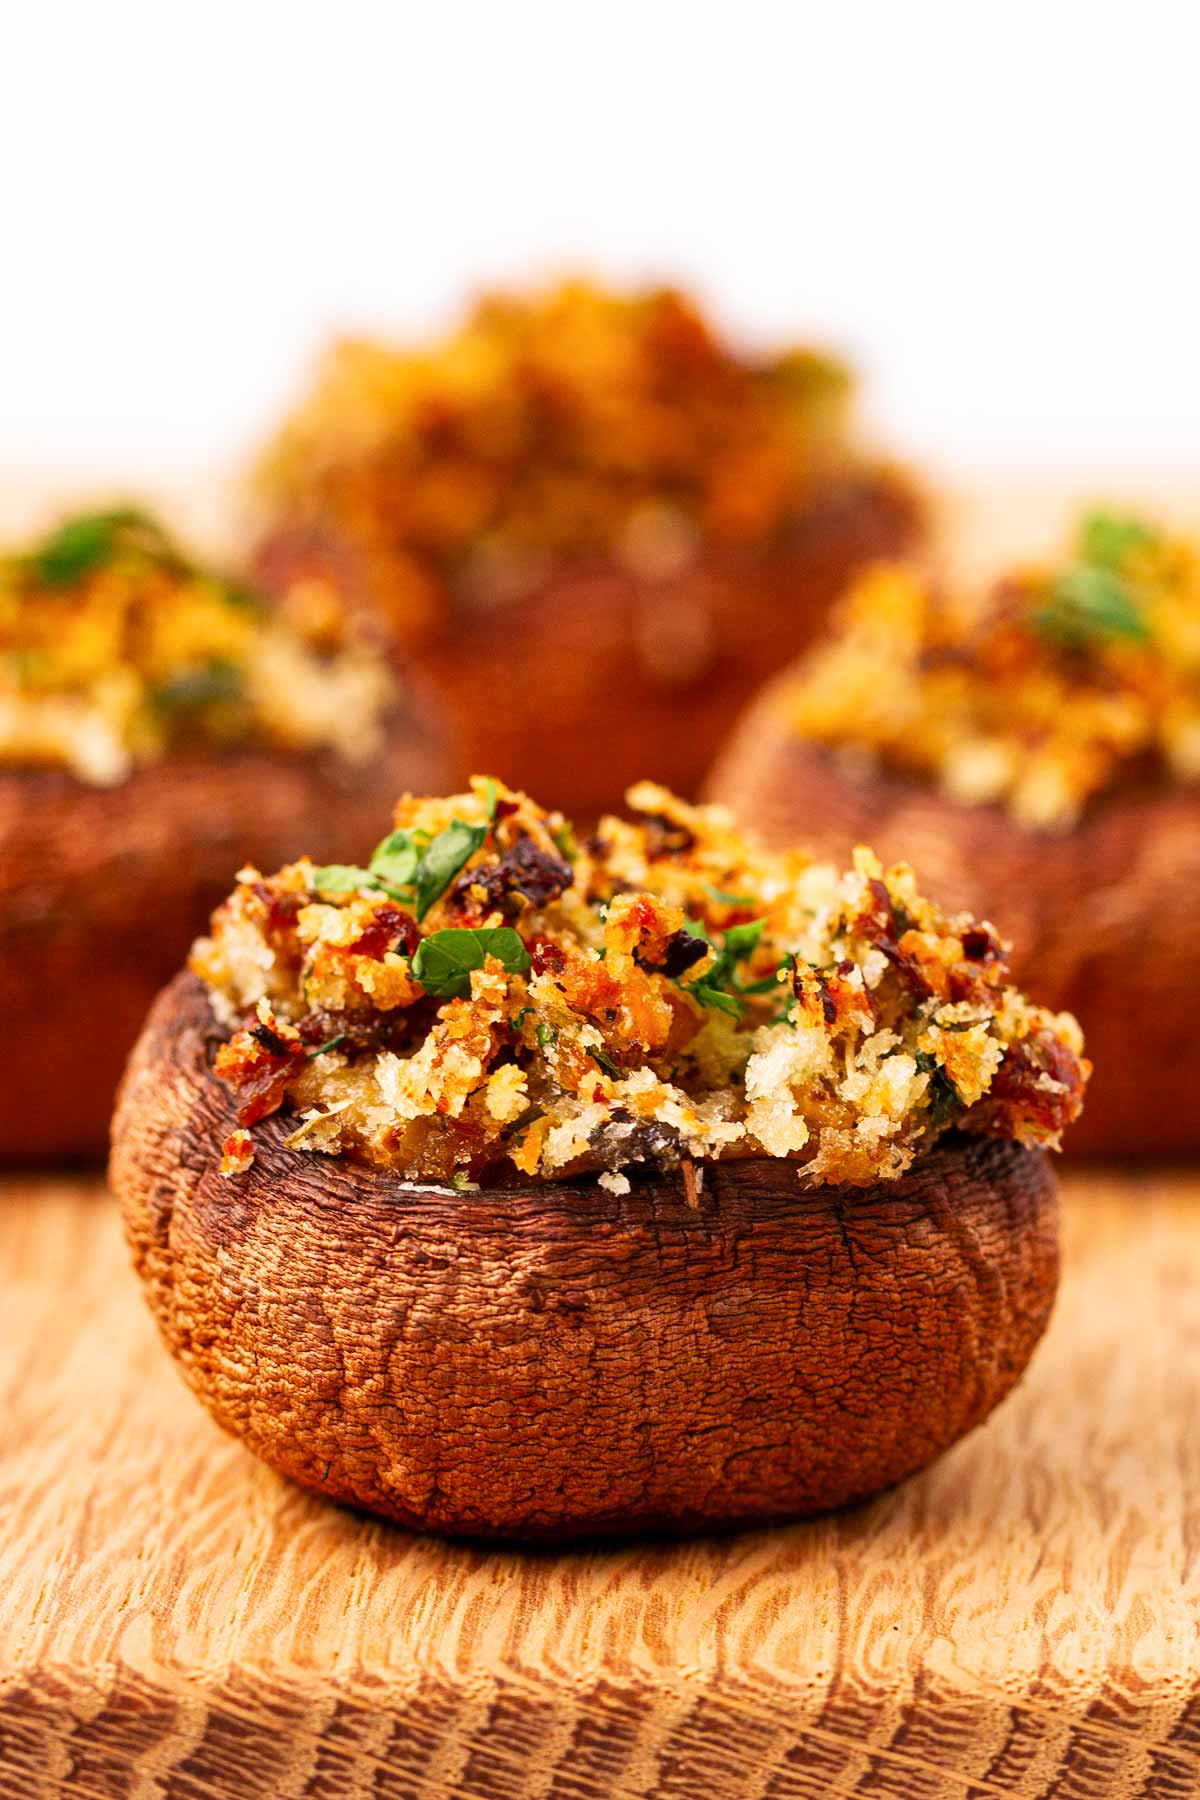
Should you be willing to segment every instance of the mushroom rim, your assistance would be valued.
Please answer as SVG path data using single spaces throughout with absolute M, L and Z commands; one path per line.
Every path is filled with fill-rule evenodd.
M 693 1205 L 681 1169 L 634 1163 L 618 1171 L 630 1180 L 630 1192 L 621 1195 L 601 1186 L 598 1172 L 552 1181 L 530 1182 L 514 1170 L 495 1180 L 464 1187 L 401 1175 L 351 1159 L 292 1148 L 284 1141 L 295 1127 L 293 1114 L 274 1114 L 254 1127 L 255 1160 L 246 1173 L 222 1178 L 216 1169 L 221 1139 L 237 1125 L 233 1095 L 211 1070 L 211 1052 L 226 1035 L 215 1019 L 203 981 L 185 969 L 158 995 L 122 1082 L 114 1114 L 110 1179 L 120 1198 L 125 1140 L 136 1125 L 144 1084 L 154 1087 L 171 1066 L 193 1090 L 188 1099 L 191 1135 L 210 1138 L 211 1170 L 188 1165 L 194 1199 L 207 1175 L 218 1181 L 229 1203 L 246 1207 L 272 1204 L 271 1188 L 281 1184 L 290 1202 L 335 1208 L 351 1201 L 359 1219 L 395 1224 L 406 1202 L 420 1202 L 414 1213 L 431 1222 L 437 1215 L 468 1232 L 472 1224 L 494 1226 L 499 1211 L 626 1226 L 674 1224 L 712 1237 L 721 1203 L 743 1223 L 878 1208 L 941 1187 L 953 1172 L 967 1168 L 1000 1189 L 1020 1186 L 1022 1170 L 1033 1184 L 1057 1191 L 1046 1151 L 1012 1141 L 953 1131 L 944 1134 L 898 1178 L 865 1184 L 804 1182 L 804 1163 L 762 1155 L 695 1163 L 699 1190 Z

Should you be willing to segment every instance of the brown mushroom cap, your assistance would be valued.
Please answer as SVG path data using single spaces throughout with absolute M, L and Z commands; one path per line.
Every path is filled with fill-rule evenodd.
M 869 1189 L 801 1187 L 794 1166 L 767 1159 L 708 1167 L 697 1207 L 689 1210 L 679 1175 L 636 1176 L 629 1195 L 613 1195 L 593 1181 L 455 1194 L 284 1146 L 295 1119 L 257 1128 L 254 1165 L 232 1181 L 218 1174 L 219 1145 L 234 1123 L 229 1094 L 207 1067 L 215 1027 L 202 984 L 181 974 L 156 1002 L 123 1084 L 114 1129 L 111 1173 L 148 1301 L 188 1383 L 218 1421 L 273 1467 L 306 1486 L 410 1525 L 449 1533 L 547 1540 L 645 1530 L 726 1527 L 811 1513 L 873 1493 L 922 1466 L 987 1416 L 1020 1376 L 1051 1312 L 1058 1267 L 1056 1191 L 1044 1155 L 1002 1141 L 945 1140 L 900 1180 Z
M 887 474 L 857 473 L 829 486 L 778 543 L 738 553 L 704 550 L 677 575 L 654 581 L 639 580 L 612 558 L 557 564 L 541 582 L 516 596 L 482 595 L 452 606 L 408 656 L 446 715 L 454 750 L 453 784 L 462 787 L 470 775 L 491 769 L 583 822 L 621 804 L 626 787 L 647 775 L 691 797 L 742 707 L 780 662 L 808 645 L 851 572 L 868 559 L 912 548 L 921 533 L 920 505 L 904 482 Z M 352 551 L 332 534 L 293 529 L 284 521 L 260 544 L 255 576 L 276 592 L 300 575 L 321 573 L 352 600 L 372 599 Z
M 828 750 L 796 738 L 781 717 L 777 688 L 753 706 L 709 778 L 708 795 L 752 817 L 764 838 L 775 847 L 795 842 L 840 861 L 856 843 L 868 843 L 886 861 L 909 861 L 938 903 L 989 919 L 1013 944 L 1013 978 L 1044 1006 L 1073 1012 L 1080 1020 L 1093 1070 L 1084 1114 L 1065 1139 L 1071 1152 L 1116 1154 L 1200 1149 L 1200 1041 L 1196 1010 L 1200 992 L 1200 937 L 1195 924 L 1200 881 L 1200 794 L 1162 784 L 1115 791 L 1092 804 L 1075 827 L 1061 836 L 1030 831 L 998 806 L 968 807 L 949 800 L 932 786 L 885 771 L 854 774 Z
M 384 832 L 396 795 L 407 787 L 437 791 L 446 773 L 431 729 L 416 713 L 394 719 L 382 755 L 361 768 L 327 754 L 290 757 L 258 750 L 173 756 L 140 769 L 116 788 L 90 787 L 63 770 L 0 770 L 0 1014 L 6 1041 L 5 1077 L 0 1092 L 0 1163 L 104 1156 L 115 1089 L 147 1010 L 229 890 L 232 870 L 249 860 L 269 871 L 311 849 L 334 860 L 354 859 Z

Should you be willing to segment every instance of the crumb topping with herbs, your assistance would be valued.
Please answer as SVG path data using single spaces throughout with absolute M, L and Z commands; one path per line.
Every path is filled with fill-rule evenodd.
M 846 462 L 847 372 L 826 356 L 798 348 L 770 360 L 751 361 L 724 344 L 690 300 L 668 289 L 627 297 L 579 281 L 525 296 L 484 297 L 458 331 L 425 351 L 351 340 L 333 347 L 310 396 L 285 426 L 263 464 L 260 483 L 268 503 L 293 523 L 332 527 L 367 565 L 370 585 L 401 633 L 421 633 L 454 601 L 491 600 L 526 590 L 555 558 L 606 552 L 647 578 L 670 574 L 687 565 L 703 542 L 732 545 L 767 541 L 803 511 L 819 474 Z
M 999 582 L 981 608 L 938 594 L 912 569 L 884 564 L 867 572 L 850 591 L 836 629 L 785 686 L 780 700 L 790 727 L 803 737 L 873 758 L 901 772 L 938 782 L 950 797 L 965 804 L 1000 804 L 1028 828 L 1068 830 L 1092 798 L 1124 782 L 1157 777 L 1190 784 L 1200 780 L 1200 546 L 1137 518 L 1095 512 L 1081 520 L 1072 557 L 1058 567 L 1020 572 Z
M 350 642 L 336 609 L 312 610 L 311 597 L 271 610 L 240 585 L 187 560 L 158 522 L 141 512 L 127 509 L 72 517 L 28 551 L 0 558 L 0 764 L 62 767 L 92 785 L 110 785 L 181 745 L 227 748 L 252 743 L 297 752 L 327 747 L 350 760 L 362 761 L 376 751 L 393 686 L 381 657 L 364 642 Z
M 289 1114 L 287 1144 L 394 1170 L 400 1178 L 466 1185 L 484 1179 L 545 1181 L 591 1172 L 620 1193 L 631 1165 L 682 1166 L 694 1195 L 704 1161 L 763 1155 L 793 1160 L 806 1181 L 866 1184 L 897 1177 L 949 1128 L 1053 1146 L 1079 1111 L 1089 1070 L 1075 1019 L 1036 1007 L 1007 982 L 1004 945 L 990 925 L 944 914 L 921 894 L 907 865 L 884 869 L 866 848 L 846 874 L 796 853 L 768 853 L 719 807 L 692 808 L 650 782 L 629 791 L 632 820 L 608 818 L 580 845 L 563 819 L 491 779 L 475 778 L 467 795 L 400 801 L 393 829 L 362 867 L 317 867 L 302 859 L 268 878 L 248 867 L 190 959 L 226 1034 L 213 1066 L 236 1096 L 238 1128 L 224 1146 L 223 1172 L 233 1177 L 251 1164 L 254 1126 L 282 1108 Z

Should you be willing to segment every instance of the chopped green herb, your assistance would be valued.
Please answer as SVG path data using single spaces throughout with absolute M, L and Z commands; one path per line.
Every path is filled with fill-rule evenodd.
M 713 886 L 707 886 L 705 890 L 711 898 L 719 904 L 741 908 L 754 906 L 756 902 L 754 897 L 727 891 Z
M 410 888 L 425 844 L 424 839 L 401 829 L 390 834 L 377 846 L 370 859 L 370 872 L 392 891 Z
M 488 777 L 485 784 L 485 811 L 487 819 L 492 822 L 495 818 L 498 798 L 498 788 L 495 779 Z
M 1110 569 L 1117 569 L 1132 550 L 1155 547 L 1160 540 L 1159 533 L 1146 522 L 1130 515 L 1118 515 L 1099 510 L 1085 516 L 1078 532 L 1078 550 L 1082 562 Z
M 603 1071 L 612 1079 L 620 1079 L 623 1072 L 613 1057 L 602 1047 L 595 1047 L 588 1045 L 588 1053 Z
M 471 972 L 483 968 L 487 957 L 494 957 L 510 973 L 522 972 L 531 966 L 529 954 L 517 933 L 510 926 L 478 929 L 454 928 L 437 931 L 422 939 L 412 963 L 413 974 L 429 994 L 441 998 L 463 997 L 469 994 Z
M 961 1104 L 961 1098 L 954 1084 L 945 1070 L 930 1053 L 918 1050 L 914 1056 L 918 1072 L 927 1074 L 930 1078 L 927 1090 L 931 1124 L 939 1128 L 945 1124 L 953 1113 Z
M 536 1027 L 535 1034 L 538 1043 L 543 1049 L 547 1048 L 557 1042 L 558 1034 L 554 1027 L 541 1021 Z
M 314 871 L 313 882 L 317 891 L 323 893 L 339 893 L 356 891 L 360 889 L 380 889 L 383 885 L 371 871 L 356 866 L 339 864 L 322 866 Z
M 572 827 L 568 822 L 565 822 L 552 833 L 554 843 L 565 860 L 573 864 L 578 858 L 578 847 Z
M 47 586 L 67 586 L 111 562 L 122 548 L 134 547 L 156 556 L 175 559 L 175 552 L 159 526 L 143 512 L 129 508 L 91 514 L 82 514 L 66 521 L 49 535 L 29 559 L 40 581 Z
M 1136 599 L 1121 576 L 1112 570 L 1098 565 L 1079 565 L 1064 572 L 1051 583 L 1045 603 L 1030 614 L 1030 622 L 1042 635 L 1073 649 L 1083 649 L 1106 638 L 1117 637 L 1146 642 L 1151 633 Z
M 412 878 L 415 894 L 416 919 L 422 919 L 489 835 L 490 825 L 473 826 L 456 819 L 431 841 L 416 865 Z
M 176 713 L 235 702 L 243 698 L 244 690 L 241 672 L 234 664 L 216 660 L 200 668 L 181 671 L 151 690 L 151 697 L 155 706 L 162 711 Z
M 339 1033 L 318 1047 L 311 1050 L 307 1053 L 307 1058 L 311 1060 L 329 1051 L 345 1041 L 347 1033 Z
M 680 983 L 681 989 L 703 1006 L 720 1011 L 731 1017 L 741 1018 L 745 996 L 765 991 L 774 985 L 774 975 L 766 982 L 743 987 L 737 979 L 736 969 L 749 958 L 759 943 L 766 925 L 765 918 L 730 927 L 725 933 L 715 961 L 707 971 L 691 983 Z M 712 941 L 703 923 L 687 920 L 685 929 L 692 934 Z

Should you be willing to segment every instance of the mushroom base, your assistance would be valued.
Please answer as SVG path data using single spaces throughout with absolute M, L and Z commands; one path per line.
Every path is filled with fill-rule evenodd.
M 420 1529 L 479 1537 L 555 1541 L 641 1532 L 725 1529 L 813 1513 L 870 1495 L 920 1468 L 987 1416 L 1020 1377 L 1051 1311 L 1059 1264 L 1055 1183 L 1042 1154 L 997 1141 L 947 1140 L 898 1181 L 870 1189 L 802 1188 L 795 1166 L 766 1159 L 708 1167 L 694 1209 L 678 1174 L 635 1174 L 630 1194 L 617 1197 L 591 1181 L 463 1193 L 405 1184 L 386 1174 L 284 1146 L 291 1122 L 276 1118 L 256 1130 L 257 1158 L 242 1177 L 219 1176 L 220 1143 L 234 1123 L 231 1098 L 207 1066 L 215 1028 L 202 985 L 183 974 L 160 996 L 129 1065 L 115 1118 L 111 1174 L 148 1302 L 186 1380 L 216 1420 L 276 1470 L 335 1499 Z

